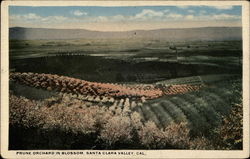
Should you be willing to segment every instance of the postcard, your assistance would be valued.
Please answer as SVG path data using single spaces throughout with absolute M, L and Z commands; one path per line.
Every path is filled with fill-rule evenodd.
M 1 154 L 3 158 L 245 158 L 249 157 L 249 3 L 245 1 L 64 1 L 3 1 L 1 7 L 1 139 Z

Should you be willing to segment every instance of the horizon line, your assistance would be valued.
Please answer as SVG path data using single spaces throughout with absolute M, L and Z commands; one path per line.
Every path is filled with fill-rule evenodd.
M 156 30 L 171 29 L 187 29 L 202 28 L 242 28 L 242 26 L 211 26 L 197 27 L 177 28 L 167 28 L 151 29 L 136 29 L 132 30 L 116 31 L 105 31 L 95 30 L 80 28 L 46 28 L 30 27 L 15 26 L 13 27 L 9 27 L 9 29 L 14 28 L 18 28 L 33 29 L 48 29 L 63 30 L 83 30 L 97 32 L 126 32 L 141 31 L 152 31 Z

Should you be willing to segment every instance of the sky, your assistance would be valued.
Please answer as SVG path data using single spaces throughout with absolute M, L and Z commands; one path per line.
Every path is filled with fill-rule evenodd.
M 200 6 L 147 6 L 109 7 L 87 6 L 84 7 L 80 6 L 45 6 L 41 7 L 33 6 L 35 7 L 27 6 L 9 6 L 9 23 L 10 27 L 48 28 L 79 29 L 84 29 L 102 31 L 117 31 L 140 30 L 149 30 L 165 28 L 183 28 L 225 26 L 228 27 L 237 26 L 241 26 L 241 6 Z

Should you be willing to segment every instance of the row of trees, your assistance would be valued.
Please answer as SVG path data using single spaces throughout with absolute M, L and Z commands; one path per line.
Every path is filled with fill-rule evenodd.
M 118 107 L 120 106 L 102 107 L 93 105 L 89 108 L 84 101 L 72 99 L 68 100 L 62 99 L 50 105 L 42 104 L 38 101 L 31 100 L 21 97 L 17 97 L 11 94 L 10 97 L 10 123 L 12 130 L 14 125 L 23 126 L 25 130 L 30 129 L 32 130 L 39 129 L 36 135 L 41 135 L 40 132 L 58 132 L 46 135 L 44 139 L 40 136 L 36 138 L 44 141 L 33 140 L 28 146 L 35 145 L 39 148 L 40 144 L 44 142 L 48 138 L 53 141 L 56 140 L 56 142 L 49 142 L 46 146 L 46 148 L 70 147 L 77 142 L 81 142 L 82 144 L 89 145 L 89 149 L 94 147 L 98 149 L 101 145 L 105 149 L 119 148 L 119 145 L 127 145 L 126 149 L 131 147 L 130 146 L 147 149 L 169 148 L 186 149 L 205 149 L 210 147 L 208 140 L 201 138 L 196 138 L 194 139 L 189 136 L 189 129 L 187 123 L 173 123 L 163 129 L 159 129 L 154 122 L 149 121 L 142 123 L 140 114 L 132 111 L 128 106 L 124 106 L 124 108 Z M 66 137 L 71 134 L 75 134 L 72 136 L 77 136 L 75 139 L 65 140 L 65 135 L 62 134 L 67 134 Z M 87 138 L 94 138 L 94 140 L 84 141 Z M 78 138 L 82 135 L 86 135 L 86 138 Z M 21 144 L 25 145 L 27 141 Z M 125 104 L 129 102 L 125 100 Z M 47 145 L 50 143 L 54 143 L 51 145 Z M 30 131 L 25 132 L 30 134 Z
M 142 106 L 143 103 L 147 101 L 146 100 L 145 97 L 143 97 L 139 100 L 134 100 L 127 97 L 128 98 L 122 99 L 115 99 L 112 97 L 108 97 L 94 96 L 86 95 L 88 96 L 80 95 L 76 95 L 69 93 L 71 94 L 64 93 L 60 93 L 59 95 L 61 98 L 62 99 L 69 101 L 73 99 L 81 100 L 82 101 L 91 102 L 97 105 L 102 106 L 107 105 L 105 106 L 114 107 L 112 108 L 117 107 L 124 108 L 129 107 L 133 108 L 137 106 Z
M 96 101 L 104 101 L 107 99 L 105 98 L 125 99 L 127 98 L 135 100 L 142 100 L 142 102 L 147 99 L 152 99 L 157 98 L 163 95 L 168 95 L 181 94 L 192 91 L 196 91 L 200 89 L 203 85 L 169 85 L 171 86 L 161 85 L 144 84 L 132 85 L 120 84 L 104 83 L 90 82 L 83 80 L 68 77 L 49 74 L 27 73 L 10 73 L 10 79 L 19 83 L 38 88 L 41 88 L 49 90 L 55 90 L 60 92 L 77 94 L 78 95 L 83 95 L 82 98 L 86 98 L 92 100 L 92 96 Z
M 173 85 L 166 87 L 168 88 L 163 89 L 164 94 L 167 95 L 183 94 L 188 92 L 197 91 L 204 86 L 202 85 L 190 85 L 185 84 L 181 85 Z
M 62 92 L 78 94 L 95 96 L 99 96 L 112 97 L 118 99 L 124 98 L 123 99 L 127 98 L 141 99 L 143 96 L 147 99 L 152 99 L 157 98 L 163 95 L 162 91 L 160 89 L 156 88 L 150 88 L 152 89 L 144 88 L 138 88 L 128 87 L 117 84 L 90 82 L 83 80 L 68 77 L 49 74 L 27 73 L 11 73 L 10 75 L 10 79 L 19 83 L 34 87 L 41 88 L 49 90 L 56 90 Z

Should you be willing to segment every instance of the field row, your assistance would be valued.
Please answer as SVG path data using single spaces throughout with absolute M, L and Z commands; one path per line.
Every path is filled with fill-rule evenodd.
M 156 84 L 165 85 L 172 85 L 183 84 L 198 85 L 214 83 L 220 81 L 226 80 L 230 80 L 234 79 L 239 78 L 239 75 L 235 74 L 211 74 L 207 75 L 194 76 L 178 78 L 167 80 L 156 82 Z
M 209 128 L 213 127 L 221 122 L 222 116 L 227 114 L 230 110 L 230 103 L 234 95 L 231 86 L 224 87 L 208 87 L 201 90 L 197 92 L 190 92 L 185 94 L 181 94 L 173 96 L 163 97 L 149 101 L 144 103 L 142 107 L 135 107 L 134 110 L 140 113 L 144 121 L 150 120 L 156 123 L 160 127 L 165 127 L 172 123 L 187 122 L 192 125 L 193 130 L 206 132 Z

